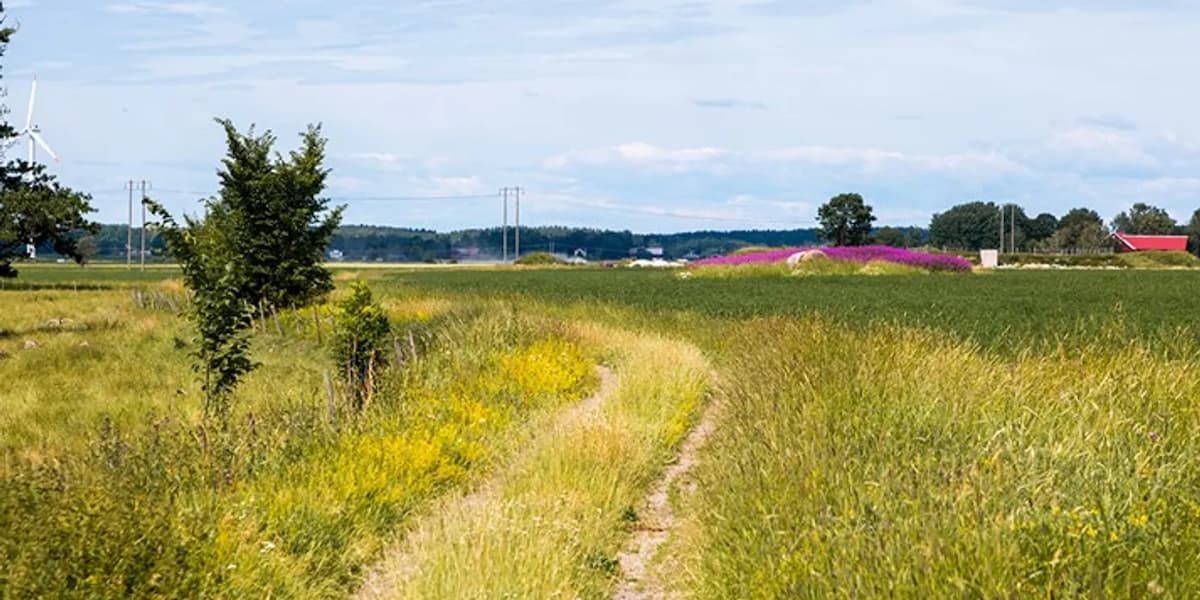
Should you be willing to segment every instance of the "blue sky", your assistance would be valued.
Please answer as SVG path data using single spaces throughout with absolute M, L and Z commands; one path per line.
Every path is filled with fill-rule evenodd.
M 611 227 L 641 231 L 811 226 L 816 206 L 834 194 L 853 190 L 865 195 L 884 224 L 926 224 L 932 213 L 967 200 L 1016 201 L 1033 213 L 1090 205 L 1109 218 L 1136 200 L 1158 204 L 1184 220 L 1200 205 L 1200 89 L 1193 58 L 1200 54 L 1200 3 L 1181 0 L 710 0 L 555 0 L 262 1 L 190 0 L 125 1 L 9 0 L 5 8 L 21 28 L 3 62 L 12 121 L 22 121 L 32 75 L 40 79 L 36 120 L 63 161 L 52 167 L 66 183 L 93 193 L 100 221 L 125 220 L 124 180 L 149 178 L 159 199 L 176 211 L 195 210 L 198 198 L 213 191 L 223 142 L 214 115 L 274 130 L 287 150 L 306 123 L 321 121 L 329 138 L 330 196 L 350 206 L 345 220 L 443 229 L 495 225 L 501 217 L 498 198 L 371 202 L 364 198 L 494 194 L 500 186 L 524 186 L 523 223 Z

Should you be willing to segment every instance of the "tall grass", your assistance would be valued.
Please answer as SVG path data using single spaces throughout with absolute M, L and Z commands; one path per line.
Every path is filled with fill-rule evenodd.
M 703 452 L 696 493 L 682 501 L 687 525 L 672 543 L 683 566 L 670 572 L 678 589 L 698 598 L 969 597 L 1185 596 L 1200 587 L 1200 406 L 1200 364 L 1171 358 L 1150 344 L 1127 337 L 1116 327 L 1108 337 L 1066 351 L 1001 358 L 936 333 L 895 326 L 860 333 L 824 322 L 771 320 L 748 323 L 732 337 L 737 347 L 724 370 L 725 419 Z M 1168 343 L 1186 346 L 1194 342 L 1182 335 Z
M 531 441 L 521 456 L 480 492 L 448 504 L 420 526 L 402 552 L 381 567 L 402 574 L 387 587 L 376 586 L 368 596 L 406 598 L 599 598 L 608 596 L 618 567 L 617 554 L 637 518 L 636 508 L 673 448 L 683 439 L 701 403 L 708 373 L 705 358 L 692 346 L 662 338 L 587 327 L 582 337 L 586 342 L 608 350 L 618 381 L 616 388 L 595 411 L 556 421 Z
M 0 404 L 11 416 L 2 423 L 4 463 L 0 485 L 0 595 L 15 597 L 338 597 L 357 586 L 364 565 L 374 561 L 380 549 L 436 497 L 482 474 L 514 447 L 509 441 L 536 415 L 580 397 L 593 387 L 592 358 L 561 324 L 504 310 L 448 309 L 438 302 L 386 303 L 413 336 L 405 339 L 405 368 L 382 376 L 372 404 L 357 417 L 340 400 L 331 416 L 321 380 L 328 353 L 290 325 L 258 332 L 254 356 L 267 364 L 239 389 L 237 414 L 226 430 L 201 422 L 186 351 L 174 339 L 188 335 L 178 317 L 168 312 L 131 309 L 125 291 L 60 298 L 60 292 L 20 292 L 29 309 L 19 318 L 4 317 L 18 340 L 36 334 L 41 346 L 0 361 Z M 68 316 L 68 326 L 104 321 L 108 327 L 41 332 L 38 323 L 46 315 Z

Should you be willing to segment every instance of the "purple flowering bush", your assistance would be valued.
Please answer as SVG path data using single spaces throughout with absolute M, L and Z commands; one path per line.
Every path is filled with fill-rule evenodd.
M 832 260 L 865 264 L 877 261 L 909 266 L 932 272 L 969 272 L 973 265 L 967 260 L 958 256 L 934 254 L 887 246 L 859 246 L 848 247 L 793 248 L 711 258 L 695 262 L 694 266 L 731 266 L 782 262 L 795 253 L 810 250 L 819 250 Z

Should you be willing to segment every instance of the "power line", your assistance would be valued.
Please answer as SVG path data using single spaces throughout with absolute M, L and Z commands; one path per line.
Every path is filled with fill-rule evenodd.
M 328 197 L 331 201 L 352 202 L 413 202 L 430 201 L 453 200 L 470 200 L 493 199 L 497 198 L 496 194 L 471 194 L 467 195 L 418 196 L 363 196 L 359 197 L 345 196 L 332 196 Z
M 145 271 L 146 249 L 146 209 L 148 197 L 147 190 L 153 188 L 152 184 L 146 180 L 140 181 L 141 195 L 141 220 L 140 243 L 140 266 L 141 270 Z
M 684 220 L 720 223 L 745 223 L 763 225 L 814 223 L 813 218 L 797 218 L 780 219 L 709 215 L 670 210 L 646 209 L 641 207 L 601 204 L 558 198 L 545 199 L 545 202 L 576 207 L 587 210 L 668 218 Z M 351 196 L 329 196 L 325 198 L 332 202 L 345 203 L 430 202 L 468 200 L 492 200 L 497 198 L 497 193 L 485 194 L 403 195 Z M 505 187 L 500 190 L 500 195 L 503 199 L 504 222 L 502 226 L 507 233 L 508 196 L 513 197 L 516 203 L 517 224 L 514 233 L 519 239 L 519 207 L 520 197 L 528 195 L 526 189 L 518 187 Z M 188 195 L 199 197 L 212 197 L 215 193 L 194 190 L 167 188 L 156 188 L 154 193 Z
M 503 215 L 502 226 L 502 262 L 508 263 L 508 196 L 509 188 L 505 187 L 500 190 L 503 199 L 502 204 Z
M 346 202 L 414 202 L 452 200 L 473 200 L 492 199 L 496 198 L 496 194 L 456 194 L 452 195 L 427 195 L 423 196 L 413 195 L 348 196 L 325 196 L 329 201 Z M 154 192 L 168 194 L 189 195 L 207 197 L 215 195 L 214 193 L 195 190 L 160 188 Z

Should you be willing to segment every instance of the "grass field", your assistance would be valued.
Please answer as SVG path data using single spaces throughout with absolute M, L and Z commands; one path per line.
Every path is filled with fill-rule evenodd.
M 365 278 L 382 300 L 398 332 L 400 368 L 389 369 L 369 410 L 355 417 L 339 392 L 331 414 L 322 380 L 331 360 L 310 312 L 286 312 L 254 334 L 253 356 L 263 364 L 237 393 L 235 418 L 226 432 L 205 425 L 189 357 L 190 327 L 170 305 L 137 306 L 136 293 L 183 299 L 173 271 L 26 267 L 19 285 L 0 289 L 0 446 L 0 596 L 87 597 L 346 597 L 372 576 L 372 597 L 608 597 L 627 584 L 616 554 L 640 526 L 641 501 L 702 412 L 716 410 L 712 437 L 698 449 L 695 468 L 669 491 L 674 514 L 641 589 L 699 598 L 1187 596 L 1200 586 L 1200 325 L 1200 274 L 1183 271 L 1084 271 L 849 277 L 679 279 L 674 273 L 591 269 L 338 269 L 338 284 Z M 577 411 L 581 399 L 598 391 L 595 365 L 608 365 L 616 385 L 590 410 Z

